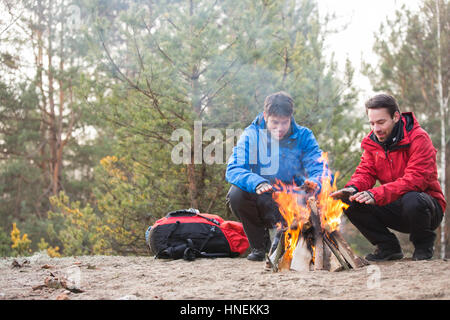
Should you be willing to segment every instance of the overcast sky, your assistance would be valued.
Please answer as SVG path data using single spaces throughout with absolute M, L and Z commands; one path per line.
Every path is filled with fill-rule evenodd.
M 363 101 L 373 93 L 368 79 L 360 74 L 361 56 L 366 62 L 376 63 L 377 59 L 372 52 L 372 48 L 374 40 L 373 34 L 377 31 L 381 23 L 386 21 L 388 15 L 391 19 L 397 9 L 401 9 L 402 5 L 414 11 L 419 9 L 421 0 L 318 0 L 321 17 L 327 12 L 337 14 L 337 19 L 332 26 L 349 25 L 344 31 L 328 37 L 327 42 L 329 50 L 335 52 L 335 59 L 342 71 L 347 57 L 349 57 L 355 70 L 355 85 L 362 89 L 360 99 Z

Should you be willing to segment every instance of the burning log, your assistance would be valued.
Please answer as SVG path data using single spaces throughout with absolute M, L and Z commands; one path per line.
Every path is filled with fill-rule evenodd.
M 340 271 L 344 269 L 341 262 L 337 259 L 334 253 L 333 253 L 324 238 L 324 269 L 329 271 L 332 272 Z
M 313 270 L 332 270 L 358 268 L 368 264 L 365 260 L 358 257 L 337 230 L 343 210 L 349 206 L 340 200 L 328 196 L 337 189 L 336 184 L 337 173 L 333 180 L 327 165 L 327 155 L 323 154 L 319 161 L 324 163 L 324 175 L 322 176 L 320 193 L 316 197 L 310 197 L 317 189 L 315 184 L 309 181 L 305 181 L 304 185 L 299 188 L 278 181 L 279 187 L 272 195 L 277 204 L 286 224 L 285 228 L 278 232 L 270 254 L 267 258 L 267 265 L 274 271 L 285 269 L 291 269 L 300 271 L 309 270 L 310 262 L 313 261 Z
M 353 251 L 349 245 L 338 231 L 337 230 L 330 233 L 330 237 L 337 246 L 337 247 L 339 251 L 344 257 L 346 261 L 350 264 L 353 269 L 359 268 L 369 264 L 366 260 L 355 255 Z
M 272 245 L 268 256 L 266 256 L 266 268 L 271 269 L 273 270 L 271 271 L 277 272 L 278 270 L 279 263 L 285 252 L 284 246 L 284 238 L 286 229 L 281 229 L 277 231 L 277 232 L 272 243 Z
M 316 201 L 314 197 L 308 198 L 308 204 L 310 208 L 311 216 L 311 222 L 314 229 L 314 248 L 315 246 L 314 255 L 314 270 L 322 270 L 324 267 L 324 263 L 323 258 L 324 254 L 323 247 L 323 234 L 321 224 L 320 214 L 319 213 L 316 205 Z
M 269 254 L 266 258 L 266 267 L 270 269 L 274 272 L 291 269 L 296 271 L 323 270 L 334 271 L 356 269 L 369 264 L 366 260 L 357 256 L 339 232 L 338 230 L 333 230 L 327 225 L 323 226 L 322 222 L 320 209 L 317 206 L 316 199 L 312 197 L 307 200 L 308 207 L 310 212 L 309 220 L 301 224 L 298 219 L 293 219 L 290 226 L 278 230 L 276 234 Z M 292 242 L 292 235 L 294 231 L 298 232 L 298 239 L 294 245 Z
M 300 238 L 294 251 L 292 260 L 291 262 L 290 269 L 297 271 L 309 271 L 312 258 L 312 254 L 308 248 L 307 243 L 304 237 L 300 237 Z
M 324 242 L 328 245 L 327 246 L 331 251 L 336 259 L 337 259 L 339 263 L 345 270 L 349 270 L 350 269 L 345 259 L 340 253 L 338 248 L 335 247 L 335 246 L 328 237 L 329 236 L 328 232 L 324 238 Z M 330 269 L 331 267 L 331 256 L 330 258 Z M 335 269 L 338 270 L 339 268 Z

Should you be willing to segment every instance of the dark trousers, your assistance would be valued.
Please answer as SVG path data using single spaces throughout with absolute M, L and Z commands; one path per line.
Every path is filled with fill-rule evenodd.
M 226 197 L 227 204 L 231 210 L 238 218 L 242 222 L 244 230 L 247 236 L 251 248 L 254 249 L 266 250 L 270 245 L 270 239 L 268 231 L 269 228 L 274 228 L 278 222 L 284 221 L 278 209 L 278 206 L 272 198 L 272 193 L 266 193 L 259 195 L 255 193 L 249 193 L 233 185 L 230 189 Z
M 437 200 L 425 193 L 419 192 L 408 192 L 399 199 L 385 206 L 368 205 L 352 202 L 344 212 L 353 224 L 373 245 L 376 245 L 383 249 L 388 248 L 400 249 L 400 245 L 397 238 L 388 228 L 404 233 L 410 234 L 410 240 L 416 248 L 424 248 L 433 246 L 436 236 L 435 230 L 441 222 L 443 217 L 442 209 Z

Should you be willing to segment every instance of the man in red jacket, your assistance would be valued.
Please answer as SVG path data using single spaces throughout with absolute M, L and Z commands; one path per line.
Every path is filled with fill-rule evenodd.
M 379 94 L 366 101 L 366 110 L 372 131 L 362 141 L 361 145 L 363 152 L 360 163 L 349 181 L 344 188 L 331 194 L 334 198 L 342 199 L 351 205 L 344 211 L 349 219 L 368 240 L 377 247 L 374 253 L 369 254 L 366 259 L 370 261 L 384 261 L 404 258 L 398 239 L 388 228 L 409 234 L 415 249 L 412 259 L 419 260 L 431 259 L 434 253 L 435 229 L 439 226 L 446 208 L 446 202 L 438 180 L 436 161 L 436 151 L 426 131 L 422 129 L 411 112 L 401 113 L 394 97 L 384 94 Z M 375 186 L 377 179 L 381 184 Z

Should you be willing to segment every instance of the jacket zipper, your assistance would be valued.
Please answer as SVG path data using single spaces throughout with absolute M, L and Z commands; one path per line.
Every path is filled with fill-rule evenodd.
M 392 163 L 392 159 L 390 159 L 387 148 L 385 150 L 385 154 L 387 161 L 388 161 L 391 175 L 391 180 L 393 177 L 393 172 Z

